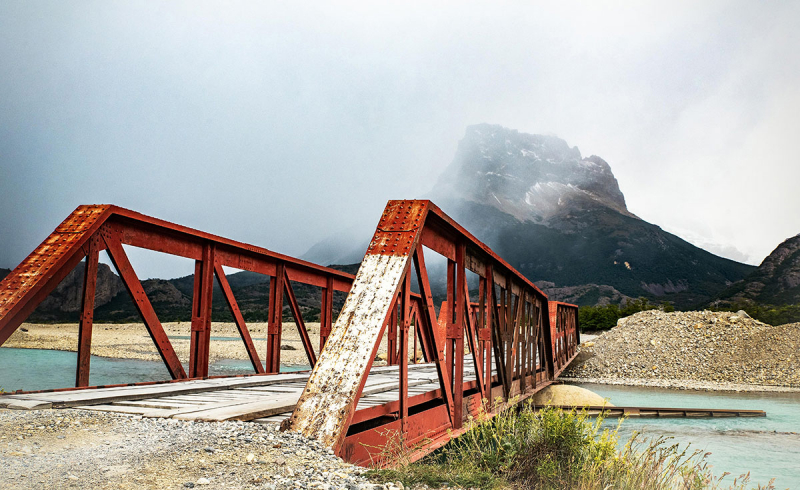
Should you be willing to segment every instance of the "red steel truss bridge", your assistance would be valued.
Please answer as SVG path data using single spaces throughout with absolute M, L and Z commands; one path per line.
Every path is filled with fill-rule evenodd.
M 399 436 L 421 456 L 468 429 L 467 419 L 484 411 L 494 413 L 511 400 L 521 401 L 554 382 L 576 354 L 579 336 L 576 306 L 549 300 L 541 290 L 432 203 L 424 200 L 389 200 L 356 276 L 109 205 L 80 206 L 0 284 L 0 346 L 67 275 L 84 260 L 85 273 L 77 349 L 76 387 L 39 392 L 18 392 L 0 396 L 0 407 L 27 409 L 69 407 L 196 420 L 248 420 L 272 423 L 321 441 L 347 461 L 373 465 L 388 441 Z M 173 380 L 98 387 L 88 387 L 98 253 L 106 250 Z M 195 260 L 188 366 L 182 364 L 127 256 L 123 244 Z M 208 377 L 212 294 L 216 278 L 252 363 L 253 373 L 229 377 Z M 222 266 L 269 275 L 267 347 L 263 364 Z M 280 373 L 283 304 L 288 303 L 311 367 L 311 372 Z M 314 285 L 322 290 L 319 343 L 313 345 L 291 284 Z M 332 304 L 335 290 L 348 293 L 337 317 Z M 387 347 L 386 366 L 372 366 L 384 340 Z M 445 300 L 435 304 L 431 284 L 440 284 Z M 443 267 L 426 267 L 436 255 Z M 432 281 L 430 275 L 438 273 L 444 280 Z

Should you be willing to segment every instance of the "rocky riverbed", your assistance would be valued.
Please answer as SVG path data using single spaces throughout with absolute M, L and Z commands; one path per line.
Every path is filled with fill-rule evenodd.
M 403 488 L 400 484 L 372 484 L 360 475 L 366 470 L 346 463 L 315 442 L 295 434 L 278 432 L 275 426 L 241 422 L 201 423 L 179 421 L 171 419 L 151 419 L 108 413 L 64 409 L 60 410 L 20 411 L 0 410 L 0 465 L 3 469 L 0 489 L 39 489 L 43 488 L 150 489 L 220 488 L 235 489 L 376 489 L 389 490 Z
M 577 359 L 562 375 L 562 379 L 568 380 L 697 389 L 718 389 L 734 391 L 777 391 L 800 389 L 800 324 L 773 326 L 756 321 L 743 312 L 734 313 L 704 311 L 667 313 L 652 309 L 621 319 L 616 327 L 583 344 Z

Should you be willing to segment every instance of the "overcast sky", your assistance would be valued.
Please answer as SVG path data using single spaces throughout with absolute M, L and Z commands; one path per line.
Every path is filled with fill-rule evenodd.
M 174 222 L 297 256 L 339 228 L 374 228 L 386 200 L 424 196 L 449 162 L 467 125 L 486 121 L 527 132 L 559 135 L 586 155 L 597 154 L 609 162 L 633 213 L 715 253 L 756 265 L 781 241 L 800 232 L 800 168 L 795 145 L 800 128 L 800 2 L 633 2 L 628 6 L 554 2 L 361 2 L 357 3 L 261 2 L 42 2 L 0 1 L 0 267 L 15 267 L 80 203 L 113 203 Z M 157 260 L 133 262 L 143 277 L 191 274 L 192 265 L 166 266 Z

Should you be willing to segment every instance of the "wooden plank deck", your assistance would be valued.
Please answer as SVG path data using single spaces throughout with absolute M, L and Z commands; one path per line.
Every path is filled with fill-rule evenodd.
M 277 424 L 290 416 L 306 384 L 309 373 L 288 373 L 275 375 L 232 378 L 221 378 L 162 384 L 4 395 L 0 399 L 0 406 L 15 409 L 58 408 L 74 408 L 121 413 L 151 417 L 204 421 L 247 420 L 262 423 Z M 399 399 L 399 375 L 397 366 L 381 366 L 371 370 L 359 402 L 359 408 L 378 405 Z M 440 388 L 436 367 L 432 364 L 411 364 L 408 375 L 410 391 L 422 393 Z M 465 358 L 465 379 L 474 379 L 474 372 Z
M 121 413 L 150 417 L 205 421 L 242 420 L 276 425 L 290 416 L 306 384 L 309 372 L 185 381 L 185 382 L 21 394 L 8 394 L 0 396 L 0 408 L 22 409 L 73 408 Z M 586 408 L 592 416 L 604 411 L 607 417 L 735 417 L 764 417 L 766 412 L 757 410 L 645 407 L 606 407 L 595 406 Z M 399 400 L 398 366 L 382 366 L 371 369 L 357 408 L 365 408 Z M 436 367 L 432 364 L 411 364 L 408 375 L 409 395 L 424 393 L 440 388 Z M 475 377 L 470 356 L 465 356 L 464 379 L 471 380 Z

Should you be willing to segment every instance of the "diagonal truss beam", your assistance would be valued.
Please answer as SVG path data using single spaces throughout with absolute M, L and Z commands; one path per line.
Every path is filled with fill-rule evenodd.
M 295 323 L 309 361 L 310 366 L 314 366 L 316 363 L 316 355 L 303 319 L 302 314 L 288 276 L 285 276 L 283 282 L 285 291 Z
M 168 370 L 173 379 L 182 379 L 187 377 L 183 367 L 180 362 L 139 280 L 132 267 L 119 239 L 111 234 L 107 234 L 104 238 L 109 256 L 125 286 L 134 301 L 134 305 L 142 318 L 147 330 Z
M 219 263 L 215 263 L 214 271 L 226 302 L 233 317 L 240 335 L 243 341 L 252 365 L 256 373 L 261 374 L 266 373 L 261 362 L 251 336 L 223 269 Z

